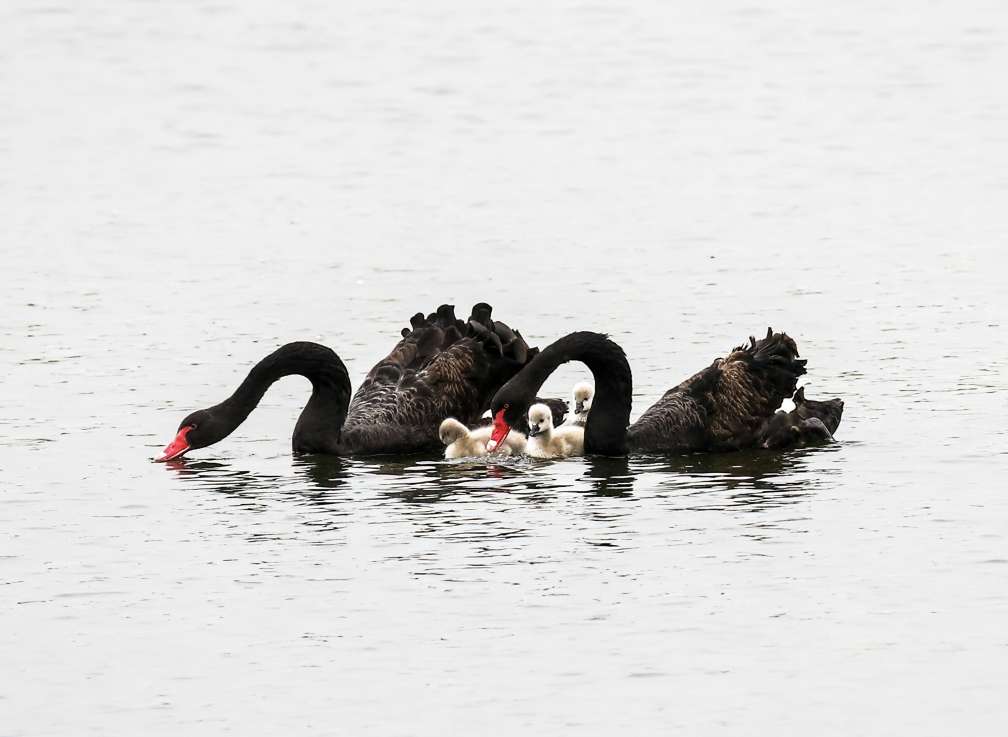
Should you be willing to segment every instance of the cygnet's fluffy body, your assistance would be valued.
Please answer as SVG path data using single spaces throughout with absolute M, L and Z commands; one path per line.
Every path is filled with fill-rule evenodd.
M 450 459 L 485 456 L 489 455 L 486 446 L 492 431 L 492 426 L 483 426 L 471 430 L 454 418 L 448 418 L 443 421 L 439 428 L 439 437 L 442 443 L 446 445 L 444 457 Z M 501 455 L 516 455 L 523 453 L 526 443 L 526 438 L 520 433 L 513 430 L 495 452 Z
M 525 450 L 526 455 L 536 458 L 559 458 L 583 454 L 584 438 L 584 427 L 566 426 L 554 428 L 552 414 L 549 407 L 543 404 L 534 404 L 528 409 L 529 435 Z
M 572 391 L 571 412 L 561 427 L 584 427 L 591 408 L 594 395 L 594 388 L 589 382 L 579 382 L 574 386 Z

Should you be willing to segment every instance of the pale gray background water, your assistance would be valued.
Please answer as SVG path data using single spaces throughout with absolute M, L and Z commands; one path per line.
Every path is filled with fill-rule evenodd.
M 0 6 L 0 189 L 2 265 L 0 345 L 0 734 L 657 734 L 1003 734 L 1008 716 L 1008 536 L 1004 255 L 1008 206 L 1008 12 L 1000 1 L 974 2 L 451 3 L 86 2 L 7 0 Z M 635 415 L 669 387 L 768 324 L 791 333 L 809 361 L 808 394 L 848 400 L 836 446 L 785 453 L 620 462 L 577 460 L 491 469 L 412 459 L 358 462 L 292 459 L 288 441 L 308 383 L 287 378 L 234 436 L 176 468 L 148 463 L 187 412 L 226 397 L 254 361 L 288 339 L 316 339 L 337 349 L 357 380 L 391 346 L 412 312 L 484 300 L 539 345 L 578 327 L 608 331 L 627 349 L 636 377 Z M 570 367 L 548 385 L 563 394 L 582 372 Z

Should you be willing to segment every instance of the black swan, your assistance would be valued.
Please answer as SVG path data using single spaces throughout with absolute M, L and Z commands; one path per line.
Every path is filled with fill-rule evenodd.
M 632 452 L 669 453 L 733 450 L 758 445 L 761 431 L 784 400 L 794 394 L 798 377 L 805 373 L 805 361 L 798 359 L 797 345 L 788 335 L 768 330 L 765 338 L 740 347 L 669 391 L 633 424 L 629 424 L 632 396 L 632 374 L 623 349 L 605 335 L 592 332 L 574 332 L 546 347 L 496 393 L 490 405 L 495 425 L 488 448 L 494 449 L 528 410 L 538 389 L 559 365 L 574 360 L 584 362 L 595 378 L 595 396 L 584 430 L 584 453 L 619 456 Z
M 439 448 L 438 426 L 449 415 L 473 424 L 487 408 L 494 393 L 539 351 L 529 348 L 519 333 L 491 317 L 492 308 L 486 302 L 475 305 L 467 323 L 456 319 L 453 306 L 443 305 L 426 317 L 416 314 L 391 353 L 370 371 L 352 399 L 348 370 L 333 350 L 312 342 L 295 342 L 283 346 L 256 364 L 235 392 L 221 403 L 189 414 L 181 423 L 176 436 L 156 460 L 167 461 L 224 439 L 248 417 L 270 386 L 280 378 L 297 373 L 312 382 L 312 393 L 296 424 L 291 441 L 294 453 L 357 454 L 411 453 Z
M 796 408 L 790 412 L 778 411 L 766 421 L 760 431 L 757 442 L 761 447 L 777 449 L 823 442 L 832 440 L 841 420 L 844 403 L 838 398 L 822 401 L 807 400 L 804 393 L 805 387 L 800 387 L 792 398 Z

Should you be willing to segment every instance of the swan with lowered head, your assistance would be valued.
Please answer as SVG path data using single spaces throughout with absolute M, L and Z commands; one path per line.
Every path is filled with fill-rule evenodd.
M 446 418 L 439 427 L 439 436 L 441 441 L 446 447 L 444 453 L 445 459 L 453 459 L 484 456 L 488 455 L 487 444 L 493 427 L 486 425 L 472 429 L 453 418 Z M 501 455 L 519 455 L 525 450 L 526 442 L 525 436 L 516 431 L 509 434 L 507 438 L 496 451 Z
M 796 408 L 790 412 L 778 411 L 766 421 L 760 432 L 758 443 L 760 447 L 770 449 L 780 449 L 832 441 L 841 419 L 844 403 L 840 398 L 820 401 L 806 399 L 803 386 L 796 391 L 792 399 Z
M 765 338 L 739 347 L 664 394 L 632 426 L 629 422 L 632 398 L 632 374 L 623 349 L 605 335 L 586 331 L 573 333 L 557 340 L 537 355 L 496 393 L 490 404 L 495 423 L 488 448 L 502 441 L 532 402 L 536 392 L 559 365 L 575 359 L 585 363 L 595 378 L 595 393 L 584 431 L 584 453 L 621 456 L 629 452 L 652 453 L 686 453 L 698 451 L 723 451 L 756 446 L 761 429 L 786 398 L 794 394 L 798 377 L 806 372 L 804 360 L 799 360 L 796 344 L 788 335 L 768 330 Z
M 584 447 L 584 428 L 569 426 L 554 428 L 552 414 L 548 406 L 541 404 L 533 404 L 528 411 L 529 436 L 525 449 L 525 454 L 535 458 L 555 458 L 582 455 Z M 506 446 L 508 441 L 506 437 L 501 447 Z
M 426 317 L 421 313 L 414 315 L 392 352 L 370 371 L 353 397 L 347 369 L 335 351 L 316 343 L 301 342 L 286 344 L 256 364 L 231 396 L 218 404 L 189 414 L 179 426 L 175 438 L 156 460 L 166 462 L 194 449 L 209 446 L 227 437 L 246 419 L 274 382 L 293 373 L 309 379 L 313 391 L 294 428 L 292 446 L 294 453 L 320 453 L 341 455 L 419 452 L 439 448 L 438 429 L 443 418 L 450 416 L 475 423 L 496 391 L 539 351 L 529 348 L 518 332 L 491 318 L 491 305 L 478 303 L 466 323 L 455 318 L 453 305 L 443 305 Z

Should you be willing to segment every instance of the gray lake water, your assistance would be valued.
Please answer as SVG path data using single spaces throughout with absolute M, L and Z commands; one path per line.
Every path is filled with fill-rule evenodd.
M 1008 472 L 1005 217 L 1008 207 L 1008 12 L 1002 2 L 559 2 L 89 2 L 6 0 L 0 7 L 0 285 L 0 735 L 347 734 L 1003 734 L 1008 720 Z M 607 331 L 627 350 L 635 375 L 635 417 L 669 387 L 768 325 L 792 334 L 808 362 L 807 394 L 847 400 L 835 445 L 781 453 L 488 464 L 447 464 L 434 457 L 345 460 L 291 457 L 290 430 L 308 393 L 306 380 L 285 378 L 234 436 L 175 465 L 150 464 L 187 412 L 225 398 L 255 361 L 289 339 L 319 340 L 342 355 L 355 382 L 395 343 L 410 314 L 449 301 L 464 311 L 481 299 L 540 347 L 575 328 Z M 546 385 L 562 396 L 585 370 L 568 365 Z

